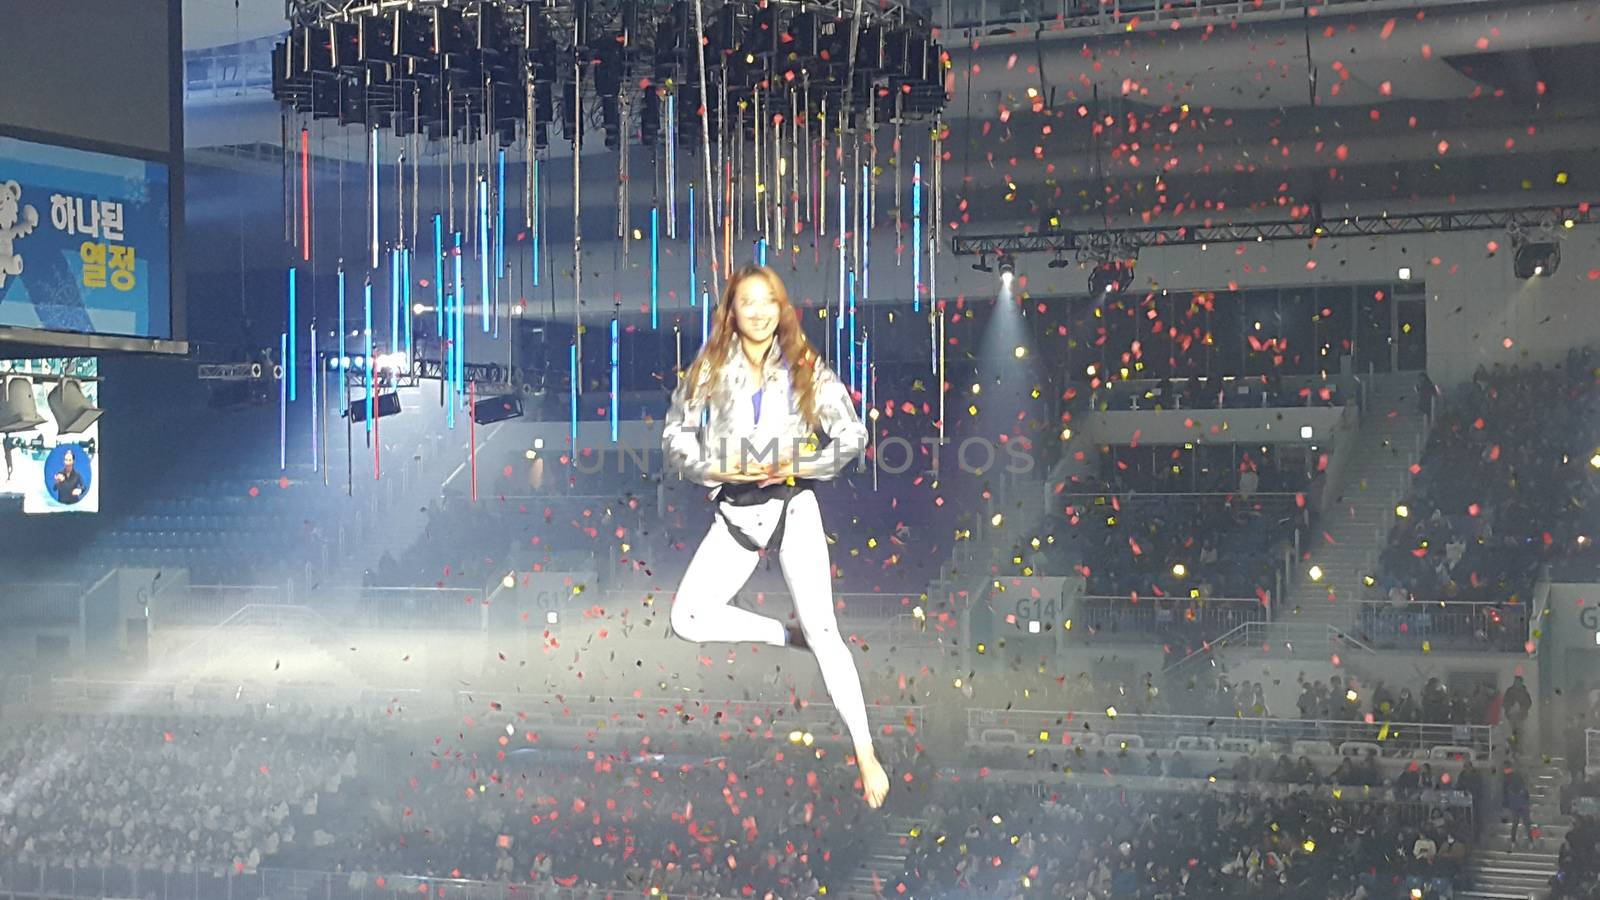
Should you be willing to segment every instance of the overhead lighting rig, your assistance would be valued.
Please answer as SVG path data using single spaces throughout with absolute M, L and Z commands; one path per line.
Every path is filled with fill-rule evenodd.
M 315 118 L 392 129 L 399 137 L 417 132 L 433 140 L 497 137 L 502 147 L 517 147 L 519 130 L 532 124 L 537 148 L 547 147 L 550 126 L 559 124 L 570 140 L 598 118 L 614 148 L 624 139 L 620 103 L 629 94 L 642 94 L 640 141 L 653 146 L 663 138 L 665 98 L 673 96 L 674 131 L 684 145 L 692 145 L 702 107 L 713 117 L 729 105 L 757 103 L 777 116 L 848 112 L 847 128 L 874 107 L 880 120 L 929 118 L 944 107 L 944 55 L 925 17 L 898 3 L 864 7 L 852 41 L 853 8 L 847 3 L 772 3 L 750 0 L 717 4 L 703 10 L 708 101 L 702 105 L 694 54 L 696 15 L 688 2 L 525 2 L 521 0 L 289 0 L 290 35 L 273 53 L 273 92 L 278 101 Z M 746 115 L 747 135 L 757 127 Z
M 973 255 L 1043 253 L 1059 255 L 1075 250 L 1089 259 L 1114 259 L 1143 247 L 1416 234 L 1479 230 L 1506 230 L 1512 233 L 1555 233 L 1550 223 L 1559 221 L 1564 229 L 1600 221 L 1600 204 L 1583 203 L 1568 206 L 1483 210 L 1458 210 L 1398 215 L 1358 216 L 1215 224 L 1200 226 L 1157 226 L 1036 233 L 952 236 L 951 247 L 954 255 Z
M 897 255 L 911 233 L 912 265 L 897 295 L 936 299 L 943 178 L 945 78 L 952 65 L 926 16 L 910 3 L 644 0 L 287 0 L 288 36 L 273 49 L 273 91 L 284 112 L 285 240 L 291 245 L 284 344 L 290 384 L 284 403 L 294 403 L 297 338 L 305 331 L 296 284 L 337 268 L 341 324 L 349 302 L 362 346 L 337 351 L 367 356 L 403 353 L 416 364 L 423 339 L 439 349 L 437 358 L 407 370 L 439 374 L 449 427 L 478 384 L 469 356 L 511 360 L 514 353 L 483 350 L 501 334 L 516 335 L 520 300 L 546 280 L 570 276 L 573 333 L 585 329 L 584 243 L 597 237 L 580 216 L 586 193 L 602 182 L 617 211 L 615 235 L 627 270 L 631 243 L 647 237 L 635 226 L 630 184 L 649 190 L 649 311 L 656 326 L 658 298 L 671 291 L 699 307 L 702 340 L 709 327 L 708 307 L 735 266 L 736 248 L 755 247 L 756 260 L 798 265 L 803 245 L 812 266 L 837 269 L 839 293 L 825 355 L 860 390 L 869 378 L 867 329 L 856 329 L 856 308 L 898 276 L 871 278 L 872 234 L 893 219 Z M 318 261 L 310 157 L 314 146 L 349 127 L 362 129 L 368 240 L 356 258 Z M 548 183 L 570 176 L 571 240 L 558 254 L 546 253 Z M 573 337 L 567 357 L 573 441 L 584 380 L 584 342 Z M 687 285 L 663 285 L 659 265 L 663 240 L 687 242 L 666 252 L 688 262 Z M 595 178 L 596 154 L 579 152 L 594 131 L 616 155 Z M 570 173 L 550 169 L 556 140 L 571 146 Z M 650 148 L 650 173 L 632 172 L 638 147 Z M 929 303 L 930 348 L 939 337 Z M 613 339 L 610 365 L 616 370 L 620 345 Z M 418 190 L 431 174 L 439 189 Z M 613 333 L 622 307 L 612 303 Z

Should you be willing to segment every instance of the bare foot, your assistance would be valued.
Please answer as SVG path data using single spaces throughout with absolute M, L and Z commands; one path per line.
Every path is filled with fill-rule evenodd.
M 871 808 L 878 809 L 883 805 L 890 788 L 890 782 L 887 774 L 877 759 L 875 753 L 870 749 L 864 752 L 858 751 L 856 755 L 860 772 L 864 799 Z

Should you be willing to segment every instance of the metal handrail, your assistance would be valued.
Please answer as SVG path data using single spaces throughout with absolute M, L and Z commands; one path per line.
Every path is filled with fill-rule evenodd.
M 994 28 L 1028 24 L 1075 30 L 1107 30 L 1126 31 L 1145 23 L 1152 27 L 1169 27 L 1172 22 L 1229 18 L 1269 19 L 1305 15 L 1307 10 L 1326 15 L 1333 7 L 1352 7 L 1351 13 L 1360 12 L 1359 7 L 1396 5 L 1382 0 L 1196 0 L 1180 5 L 1153 0 L 1115 0 L 1102 4 L 1096 0 L 1051 0 L 1034 4 L 985 0 L 964 4 L 944 0 L 941 27 L 951 31 L 964 31 L 969 36 Z M 1457 0 L 1421 0 L 1411 6 L 1443 5 Z
M 1190 666 L 1197 657 L 1211 657 L 1218 651 L 1234 645 L 1249 646 L 1277 641 L 1281 643 L 1323 643 L 1327 646 L 1339 649 L 1351 649 L 1376 657 L 1376 650 L 1331 623 L 1274 621 L 1270 622 L 1247 622 L 1233 628 L 1166 667 L 1163 673 L 1170 677 Z
M 267 900 L 289 896 L 316 897 L 325 900 L 352 900 L 376 896 L 429 895 L 478 900 L 524 895 L 555 900 L 609 900 L 624 893 L 620 888 L 564 888 L 547 882 L 538 885 L 502 883 L 469 879 L 353 871 L 334 872 L 266 867 L 238 872 L 229 864 L 221 877 L 200 871 L 170 874 L 131 865 L 103 868 L 21 863 L 10 859 L 0 863 L 0 892 L 8 897 L 44 900 L 89 900 L 111 896 L 226 897 L 235 900 Z M 688 893 L 673 889 L 668 894 L 693 900 L 733 900 L 733 895 Z M 375 881 L 380 877 L 385 881 L 381 888 Z
M 1097 711 L 972 708 L 967 713 L 967 741 L 969 745 L 1082 747 L 1111 750 L 1199 750 L 1227 752 L 1225 741 L 1245 741 L 1237 752 L 1261 752 L 1268 749 L 1300 755 L 1299 751 L 1319 751 L 1324 756 L 1364 751 L 1377 746 L 1380 756 L 1435 755 L 1448 759 L 1465 748 L 1479 760 L 1492 759 L 1496 747 L 1494 726 L 1423 723 L 1368 722 L 1364 720 L 1323 720 L 1118 713 L 1113 708 Z

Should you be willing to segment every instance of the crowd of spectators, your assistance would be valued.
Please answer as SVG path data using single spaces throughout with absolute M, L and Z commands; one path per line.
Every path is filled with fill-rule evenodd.
M 111 891 L 139 872 L 139 884 L 265 876 L 289 870 L 332 873 L 337 892 L 400 888 L 404 880 L 458 879 L 643 893 L 653 887 L 677 896 L 819 897 L 823 884 L 844 882 L 862 849 L 845 836 L 872 825 L 853 785 L 855 769 L 840 756 L 815 757 L 807 748 L 729 747 L 727 756 L 624 756 L 533 748 L 497 753 L 435 748 L 424 756 L 405 746 L 398 732 L 349 716 L 305 715 L 68 715 L 13 722 L 0 730 L 0 858 L 33 871 L 78 870 L 86 884 L 111 871 Z M 904 748 L 884 744 L 881 758 L 891 767 L 905 764 Z
M 417 773 L 397 790 L 379 790 L 351 828 L 344 853 L 361 867 L 349 872 L 356 886 L 384 871 L 515 884 L 550 884 L 644 893 L 653 888 L 669 893 L 797 897 L 817 896 L 820 886 L 845 873 L 856 858 L 848 841 L 838 840 L 861 812 L 845 778 L 818 778 L 819 765 L 804 758 L 763 759 L 747 750 L 734 757 L 653 760 L 520 751 L 489 767 L 461 759 Z
M 1419 800 L 1402 805 L 1341 799 L 1329 791 L 1312 788 L 1243 793 L 1131 790 L 1123 785 L 1068 787 L 1041 800 L 1035 790 L 978 785 L 928 805 L 927 823 L 913 839 L 905 872 L 887 883 L 907 896 L 982 895 L 1009 900 L 1017 898 L 1293 897 L 1367 898 L 1403 896 L 1413 886 L 1441 896 L 1466 872 L 1472 831 L 1459 807 Z
M 1438 418 L 1382 558 L 1371 596 L 1397 606 L 1438 601 L 1526 602 L 1541 565 L 1593 554 L 1592 515 L 1597 490 L 1591 460 L 1600 437 L 1600 398 L 1592 356 L 1575 351 L 1562 366 L 1479 368 L 1470 382 L 1444 395 Z
M 253 872 L 295 843 L 312 843 L 319 804 L 338 794 L 345 781 L 358 775 L 358 752 L 374 735 L 373 727 L 354 718 L 281 717 L 267 723 L 250 716 L 231 717 L 65 715 L 8 721 L 0 730 L 0 856 L 19 863 L 85 870 L 113 867 L 153 874 L 202 874 L 216 877 Z
M 1282 564 L 1274 550 L 1298 529 L 1313 524 L 1314 492 L 1321 479 L 1316 456 L 1303 450 L 1227 446 L 1102 448 L 1099 474 L 1091 477 L 1073 476 L 1058 487 L 1065 538 L 1026 557 L 1036 573 L 1085 576 L 1087 596 L 1124 599 L 1092 608 L 1092 627 L 1105 634 L 1158 636 L 1181 647 L 1197 646 L 1240 623 L 1260 618 L 1261 609 L 1204 604 L 1213 597 L 1269 602 Z M 1151 597 L 1168 601 L 1140 608 L 1140 603 Z

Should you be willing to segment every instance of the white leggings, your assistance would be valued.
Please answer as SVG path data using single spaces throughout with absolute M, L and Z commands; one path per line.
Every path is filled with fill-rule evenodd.
M 827 689 L 857 748 L 872 745 L 862 686 L 852 653 L 839 632 L 833 603 L 829 554 L 818 504 L 814 492 L 802 491 L 791 500 L 778 560 L 794 601 L 801 628 L 818 662 Z M 715 515 L 709 532 L 697 550 L 680 585 L 671 610 L 671 626 L 680 638 L 693 642 L 750 642 L 781 646 L 786 644 L 785 626 L 782 621 L 729 605 L 755 569 L 761 555 L 738 544 L 722 515 Z M 726 514 L 751 539 L 764 545 L 776 525 L 781 499 L 750 507 L 722 506 Z

